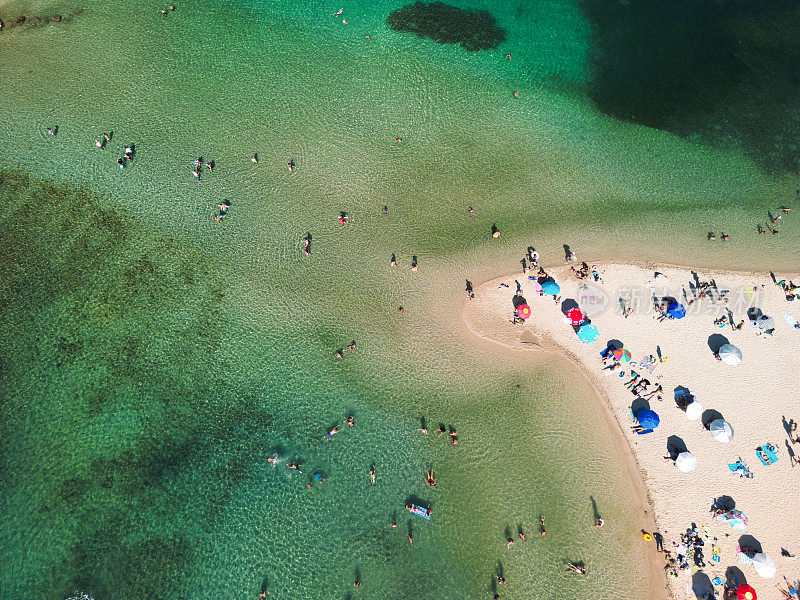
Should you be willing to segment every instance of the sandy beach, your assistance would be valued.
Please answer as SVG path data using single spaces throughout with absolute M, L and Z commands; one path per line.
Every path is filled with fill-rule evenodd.
M 800 553 L 796 531 L 800 530 L 800 498 L 793 492 L 800 469 L 792 469 L 793 456 L 800 456 L 800 444 L 791 444 L 791 424 L 800 418 L 795 386 L 799 330 L 790 326 L 784 315 L 800 320 L 800 306 L 790 300 L 769 274 L 701 271 L 657 265 L 598 264 L 599 281 L 578 278 L 566 265 L 547 272 L 561 286 L 560 304 L 550 295 L 539 295 L 527 274 L 519 273 L 475 285 L 475 299 L 464 301 L 463 316 L 466 326 L 477 335 L 519 350 L 565 354 L 582 366 L 617 421 L 648 489 L 663 547 L 674 557 L 682 552 L 680 536 L 695 525 L 704 545 L 701 566 L 690 557 L 667 578 L 673 597 L 703 597 L 713 587 L 719 593 L 723 588 L 710 580 L 751 584 L 765 600 L 784 598 L 779 589 L 800 578 L 800 561 L 781 552 Z M 600 334 L 594 342 L 582 343 L 563 312 L 579 298 Z M 761 578 L 737 551 L 737 546 L 761 551 L 775 561 L 776 573 L 771 579 Z M 741 531 L 713 518 L 712 505 L 721 498 L 746 516 L 748 526 Z M 651 298 L 673 297 L 686 306 L 686 317 L 659 321 Z M 619 341 L 631 353 L 631 361 L 606 371 L 600 354 L 611 340 Z M 676 388 L 687 388 L 704 409 L 701 418 L 691 421 L 675 400 Z M 638 435 L 631 412 L 649 408 L 660 416 L 660 425 L 649 434 Z M 532 314 L 523 324 L 512 324 L 515 280 L 519 282 Z M 720 416 L 730 423 L 735 434 L 729 443 L 718 443 L 703 425 Z M 712 349 L 726 340 L 740 349 L 744 359 L 734 367 L 717 360 Z M 697 458 L 696 469 L 683 473 L 665 457 L 687 450 Z M 775 321 L 770 334 L 749 323 L 747 309 L 755 306 Z M 755 449 L 771 443 L 777 451 L 778 461 L 768 466 L 761 463 Z M 638 397 L 625 387 L 634 371 L 651 382 Z M 580 286 L 591 281 L 595 298 L 593 307 L 581 298 Z M 740 458 L 754 477 L 741 477 L 728 467 Z M 729 309 L 738 328 L 714 322 Z M 640 363 L 646 356 L 653 356 L 652 373 Z M 645 401 L 641 396 L 659 386 L 664 390 Z M 797 280 L 797 275 L 775 274 L 776 279 Z M 695 300 L 705 281 L 711 291 Z M 624 317 L 620 297 L 631 314 Z

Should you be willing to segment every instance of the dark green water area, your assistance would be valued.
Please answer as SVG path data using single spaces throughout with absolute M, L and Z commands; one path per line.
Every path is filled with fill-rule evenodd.
M 589 96 L 601 111 L 616 118 L 672 132 L 678 135 L 718 146 L 740 147 L 767 172 L 800 173 L 800 5 L 788 0 L 765 2 L 750 0 L 728 2 L 676 0 L 633 0 L 629 2 L 608 2 L 604 0 L 580 0 L 579 4 L 591 27 L 588 85 Z

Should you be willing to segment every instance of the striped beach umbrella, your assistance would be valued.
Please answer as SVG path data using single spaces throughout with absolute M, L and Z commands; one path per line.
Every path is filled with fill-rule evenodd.
M 614 351 L 613 358 L 619 362 L 624 363 L 631 361 L 631 353 L 626 349 L 622 348 Z

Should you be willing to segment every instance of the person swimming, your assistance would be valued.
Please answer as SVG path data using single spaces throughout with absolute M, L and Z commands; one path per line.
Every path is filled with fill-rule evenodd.
M 251 163 L 256 164 L 258 164 L 259 161 L 257 153 L 254 153 L 251 157 Z
M 716 241 L 716 236 L 713 232 L 709 232 L 707 235 L 708 241 Z
M 124 169 L 125 167 L 125 158 L 123 157 L 121 157 L 117 159 L 117 163 L 120 169 Z
M 302 470 L 301 469 L 302 465 L 298 460 L 298 463 L 287 462 L 286 465 L 288 469 L 295 470 L 302 474 Z
M 325 434 L 325 438 L 327 439 L 331 439 L 334 435 L 340 431 L 339 427 L 335 425 L 329 432 Z
M 730 239 L 729 235 L 725 234 L 726 233 L 721 233 L 721 239 L 726 242 Z
M 436 481 L 433 475 L 433 473 L 432 468 L 427 468 L 426 482 L 428 486 L 436 486 Z
M 514 541 L 513 538 L 509 537 L 508 539 L 507 537 L 507 548 L 509 549 L 514 545 Z
M 439 437 L 440 436 L 444 433 L 446 432 L 446 428 L 444 424 L 440 424 L 436 431 Z
M 762 225 L 760 224 L 757 225 L 758 233 L 761 234 L 763 234 L 762 235 L 766 233 Z
M 388 206 L 386 205 L 384 205 L 382 210 L 382 214 L 387 215 L 388 215 Z
M 106 144 L 106 140 L 104 139 L 97 139 L 95 142 L 96 147 L 100 149 L 105 149 Z
M 296 164 L 293 159 L 289 161 L 287 165 L 290 173 L 294 173 L 296 165 Z
M 773 225 L 768 225 L 768 228 L 770 232 L 774 235 L 778 234 L 779 233 L 778 230 L 773 227 L 771 226 Z
M 342 359 L 343 357 L 343 349 L 340 349 L 336 351 L 334 356 L 336 360 L 337 359 Z
M 348 426 L 350 427 L 354 427 L 354 417 L 351 413 L 347 418 L 346 421 Z
M 586 567 L 582 565 L 577 565 L 571 562 L 566 564 L 566 570 L 569 571 L 584 575 L 586 572 Z

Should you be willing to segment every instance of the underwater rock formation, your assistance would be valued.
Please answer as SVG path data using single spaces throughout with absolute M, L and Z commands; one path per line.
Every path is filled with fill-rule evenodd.
M 420 37 L 426 37 L 440 43 L 460 44 L 467 51 L 487 50 L 496 48 L 507 39 L 505 31 L 497 26 L 495 18 L 487 11 L 466 10 L 439 2 L 427 4 L 418 1 L 391 12 L 386 21 L 394 31 L 405 31 L 414 33 Z

